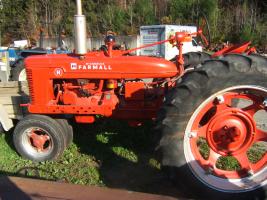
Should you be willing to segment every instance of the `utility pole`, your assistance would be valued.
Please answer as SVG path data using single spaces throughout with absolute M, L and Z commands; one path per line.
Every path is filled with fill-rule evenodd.
M 2 21 L 3 19 L 2 18 L 3 14 L 2 16 L 3 5 L 2 0 L 0 0 L 0 10 L 1 14 L 0 21 L 0 48 L 2 45 L 2 39 L 1 41 L 2 37 Z

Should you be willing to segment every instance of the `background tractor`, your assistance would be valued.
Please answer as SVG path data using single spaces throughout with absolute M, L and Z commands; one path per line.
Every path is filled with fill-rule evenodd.
M 0 50 L 1 58 L 7 59 L 8 63 L 7 62 L 8 67 L 4 70 L 0 70 L 0 78 L 2 82 L 11 81 L 27 81 L 25 67 L 24 63 L 24 59 L 28 57 L 29 56 L 36 55 L 55 54 L 70 53 L 70 51 L 64 48 L 63 49 L 61 35 L 59 34 L 58 39 L 58 48 L 56 49 L 47 49 L 43 48 L 43 42 L 44 34 L 42 29 L 41 28 L 40 33 L 39 46 L 33 46 L 30 48 L 21 47 L 16 46 L 15 41 L 13 46 L 9 47 L 1 47 Z M 61 29 L 59 29 L 59 33 L 60 33 L 61 33 Z M 34 45 L 32 44 L 28 44 L 29 46 Z
M 266 152 L 267 132 L 257 121 L 256 115 L 260 112 L 266 113 L 267 81 L 267 58 L 254 54 L 249 55 L 229 54 L 216 59 L 209 59 L 193 68 L 185 68 L 182 52 L 183 43 L 202 33 L 201 29 L 195 33 L 177 32 L 169 38 L 151 45 L 169 42 L 180 50 L 174 62 L 160 58 L 140 56 L 130 56 L 129 53 L 138 49 L 126 50 L 112 50 L 116 40 L 113 35 L 107 35 L 105 41 L 106 47 L 101 51 L 87 53 L 85 17 L 82 13 L 81 1 L 77 0 L 77 14 L 74 19 L 75 23 L 75 40 L 76 48 L 74 53 L 57 55 L 35 56 L 28 57 L 25 61 L 30 94 L 30 102 L 21 106 L 27 107 L 30 114 L 19 121 L 14 131 L 13 139 L 17 152 L 25 158 L 39 162 L 58 158 L 73 139 L 73 131 L 69 121 L 77 123 L 93 123 L 100 116 L 126 120 L 132 125 L 139 125 L 145 120 L 154 120 L 156 124 L 155 128 L 156 150 L 160 153 L 162 168 L 166 170 L 172 179 L 178 182 L 182 179 L 183 188 L 189 188 L 191 192 L 196 192 L 200 196 L 210 197 L 214 194 L 218 198 L 248 198 L 259 192 L 265 195 L 267 184 L 267 156 Z M 229 157 L 236 159 L 240 167 L 230 170 L 219 166 L 220 160 Z M 250 155 L 254 147 L 261 145 L 263 151 L 256 160 L 251 160 Z

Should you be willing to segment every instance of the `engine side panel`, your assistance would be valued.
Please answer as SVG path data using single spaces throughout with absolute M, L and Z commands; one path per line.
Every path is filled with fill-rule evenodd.
M 72 55 L 55 55 L 33 56 L 25 60 L 31 98 L 31 102 L 28 107 L 29 113 L 50 114 L 54 115 L 61 114 L 70 114 L 77 116 L 78 122 L 95 121 L 85 116 L 103 115 L 103 116 L 127 119 L 150 119 L 155 117 L 156 113 L 162 102 L 162 87 L 147 85 L 142 78 L 169 78 L 180 74 L 174 63 L 158 58 L 130 56 L 123 56 L 111 57 L 99 56 L 96 52 L 95 55 L 87 55 L 84 60 Z M 78 80 L 85 80 L 84 82 Z

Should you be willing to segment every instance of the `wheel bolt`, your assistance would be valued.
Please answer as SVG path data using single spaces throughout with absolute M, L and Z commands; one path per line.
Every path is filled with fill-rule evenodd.
M 221 95 L 220 95 L 216 97 L 216 101 L 220 104 L 224 103 L 224 97 Z
M 247 172 L 248 176 L 253 176 L 254 174 L 255 173 L 251 170 L 250 170 Z
M 197 133 L 195 132 L 191 132 L 188 134 L 189 138 L 193 138 L 197 137 Z

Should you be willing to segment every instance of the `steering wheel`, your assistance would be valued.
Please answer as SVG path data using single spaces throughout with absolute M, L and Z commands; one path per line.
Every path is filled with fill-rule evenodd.
M 210 47 L 211 41 L 210 27 L 206 16 L 203 12 L 200 12 L 198 16 L 198 23 L 197 27 L 199 34 L 198 33 L 198 38 L 201 42 L 203 46 L 204 46 L 206 50 L 207 49 Z

